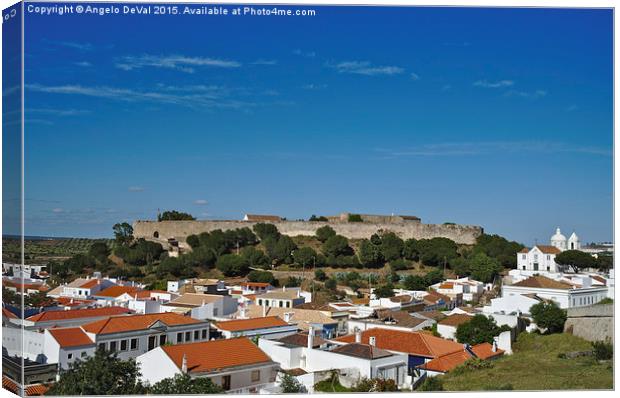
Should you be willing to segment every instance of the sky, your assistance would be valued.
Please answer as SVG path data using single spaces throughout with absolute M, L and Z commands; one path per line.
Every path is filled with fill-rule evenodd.
M 567 237 L 574 229 L 584 242 L 611 241 L 613 201 L 612 14 L 611 10 L 357 7 L 314 7 L 314 17 L 158 15 L 25 15 L 25 233 L 33 236 L 109 237 L 116 222 L 155 218 L 159 209 L 187 211 L 200 219 L 241 219 L 245 213 L 276 214 L 291 220 L 343 212 L 417 215 L 426 223 L 451 222 L 482 226 L 485 231 L 527 244 L 545 243 L 559 226 Z

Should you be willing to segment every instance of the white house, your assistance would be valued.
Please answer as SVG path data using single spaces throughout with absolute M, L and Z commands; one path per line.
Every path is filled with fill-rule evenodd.
M 468 277 L 462 277 L 464 278 L 448 279 L 444 281 L 430 286 L 430 288 L 441 294 L 445 295 L 458 302 L 459 296 L 460 294 L 463 301 L 473 302 L 477 301 L 484 292 L 485 286 L 483 282 L 478 281 L 471 279 Z
M 296 333 L 298 329 L 297 325 L 291 325 L 280 318 L 276 316 L 247 319 L 241 319 L 217 322 L 213 324 L 214 328 L 224 337 L 228 339 L 244 336 L 248 337 L 255 336 L 259 336 L 265 338 L 277 338 Z
M 44 338 L 44 352 L 47 363 L 58 363 L 61 370 L 67 370 L 76 360 L 85 360 L 86 358 L 94 355 L 96 348 L 95 342 L 79 327 L 70 327 L 68 328 L 60 328 L 46 329 L 43 334 Z
M 58 327 L 79 326 L 94 321 L 107 318 L 111 316 L 128 315 L 132 312 L 126 308 L 118 307 L 101 307 L 99 308 L 92 308 L 68 310 L 45 311 L 29 317 L 22 321 L 18 319 L 12 321 L 18 324 L 23 322 L 25 329 L 45 329 L 53 327 Z
M 166 303 L 161 305 L 162 312 L 167 312 L 188 313 L 192 318 L 199 319 L 216 319 L 220 317 L 224 317 L 237 312 L 238 300 L 230 296 L 198 293 L 186 293 Z
M 257 393 L 260 389 L 273 385 L 276 378 L 278 365 L 258 347 L 247 338 L 237 338 L 226 340 L 219 340 L 170 346 L 162 346 L 138 357 L 136 361 L 140 368 L 142 382 L 152 385 L 166 378 L 171 378 L 178 374 L 186 373 L 192 378 L 207 377 L 220 386 L 228 393 L 246 394 Z
M 285 286 L 280 290 L 272 290 L 262 294 L 258 295 L 254 298 L 254 303 L 260 306 L 290 308 L 306 303 L 308 303 L 312 301 L 311 293 L 307 292 L 303 292 L 300 288 L 286 288 Z
M 462 313 L 454 313 L 441 320 L 437 322 L 437 331 L 443 338 L 451 340 L 456 340 L 456 331 L 459 325 L 463 324 L 470 321 L 474 314 Z

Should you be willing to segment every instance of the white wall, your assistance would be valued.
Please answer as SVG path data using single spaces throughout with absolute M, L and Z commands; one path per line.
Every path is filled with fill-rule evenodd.
M 29 359 L 34 360 L 45 354 L 44 350 L 45 344 L 43 333 L 26 330 L 22 331 L 20 328 L 8 327 L 2 327 L 2 347 L 5 348 L 10 356 L 14 356 L 15 355 Z
M 159 347 L 156 348 L 135 358 L 141 373 L 141 380 L 152 385 L 165 378 L 174 377 L 175 374 L 181 373 L 179 369 L 165 352 Z
M 451 340 L 455 340 L 456 329 L 457 329 L 455 326 L 445 325 L 438 323 L 437 326 L 437 331 L 443 338 Z

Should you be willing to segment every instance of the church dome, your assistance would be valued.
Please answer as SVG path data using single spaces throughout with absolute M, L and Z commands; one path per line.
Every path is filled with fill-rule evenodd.
M 550 241 L 551 245 L 557 248 L 562 251 L 566 250 L 567 246 L 567 241 L 566 237 L 562 234 L 559 227 L 556 229 L 556 233 L 552 236 Z

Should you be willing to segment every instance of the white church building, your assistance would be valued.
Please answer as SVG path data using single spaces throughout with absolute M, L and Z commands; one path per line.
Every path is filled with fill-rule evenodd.
M 558 227 L 555 234 L 550 238 L 550 245 L 536 245 L 530 249 L 526 248 L 517 253 L 517 269 L 520 271 L 543 272 L 548 272 L 552 273 L 563 272 L 555 262 L 556 255 L 566 250 L 581 250 L 581 244 L 579 238 L 574 231 L 568 239 L 562 234 L 560 228 Z

